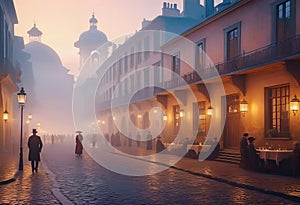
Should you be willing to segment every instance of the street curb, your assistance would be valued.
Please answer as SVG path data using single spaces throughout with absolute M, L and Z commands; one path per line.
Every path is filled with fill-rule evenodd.
M 250 190 L 260 192 L 266 194 L 275 196 L 283 198 L 296 202 L 300 202 L 300 197 L 291 195 L 281 192 L 274 191 L 266 189 L 243 183 L 241 183 L 229 180 L 211 175 L 193 171 L 175 166 L 170 166 L 167 164 L 162 163 L 135 157 L 133 156 L 129 156 L 119 153 L 112 153 L 115 154 L 120 155 L 126 157 L 148 162 L 153 163 L 164 166 L 168 166 L 173 169 L 180 171 L 181 171 L 192 174 L 193 175 L 202 177 L 210 179 L 216 181 L 220 182 L 233 186 Z
M 56 175 L 49 169 L 47 165 L 46 160 L 43 160 L 42 166 L 44 170 L 48 176 L 52 183 L 52 187 L 51 191 L 52 193 L 59 202 L 64 205 L 73 205 L 75 204 L 64 195 L 61 193 L 59 185 L 57 181 L 56 180 Z
M 171 168 L 181 171 L 183 171 L 194 175 L 203 177 L 230 185 L 237 187 L 255 191 L 270 195 L 272 195 L 283 198 L 293 201 L 298 202 L 300 202 L 300 197 L 287 194 L 283 193 L 284 192 L 279 192 L 266 189 L 265 189 L 251 185 L 228 180 L 223 178 L 215 177 L 211 175 L 205 174 L 198 172 L 196 172 L 178 167 L 174 166 L 171 166 Z

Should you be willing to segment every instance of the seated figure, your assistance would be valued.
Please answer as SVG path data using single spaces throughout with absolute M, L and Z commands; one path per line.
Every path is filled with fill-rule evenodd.
M 298 141 L 296 141 L 292 144 L 294 144 L 293 154 L 291 160 L 292 175 L 295 177 L 298 176 L 300 176 L 300 145 Z

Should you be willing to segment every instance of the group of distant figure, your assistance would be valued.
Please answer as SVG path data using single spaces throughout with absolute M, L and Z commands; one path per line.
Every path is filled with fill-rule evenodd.
M 240 165 L 241 168 L 247 169 L 255 171 L 264 171 L 264 166 L 265 166 L 264 162 L 260 157 L 258 151 L 256 150 L 254 145 L 255 137 L 251 136 L 250 137 L 248 133 L 244 133 L 241 139 L 240 144 L 240 152 L 241 156 Z M 286 162 L 284 166 L 288 166 L 291 171 L 292 176 L 300 176 L 300 145 L 298 141 L 296 141 L 292 144 L 294 145 L 293 150 L 292 157 L 285 160 L 289 162 L 287 164 Z
M 124 136 L 118 132 L 116 133 L 112 133 L 111 136 L 107 133 L 104 135 L 107 143 L 108 141 L 112 146 L 116 147 L 125 146 L 130 147 L 134 146 L 134 142 L 138 148 L 142 146 L 141 141 L 141 135 L 138 131 L 134 140 L 130 132 L 128 137 Z M 145 145 L 146 150 L 153 150 L 155 140 L 151 138 L 154 138 L 149 130 L 146 136 L 146 147 Z M 162 142 L 161 143 L 161 138 L 159 135 L 156 140 L 156 151 L 159 152 L 165 148 Z

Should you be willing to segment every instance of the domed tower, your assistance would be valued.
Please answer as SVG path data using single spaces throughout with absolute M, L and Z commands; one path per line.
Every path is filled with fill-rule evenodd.
M 28 100 L 26 103 L 27 108 L 33 116 L 35 122 L 41 122 L 41 130 L 51 134 L 66 133 L 71 133 L 74 131 L 72 115 L 72 102 L 73 86 L 74 80 L 72 75 L 68 74 L 69 70 L 63 66 L 61 59 L 54 49 L 47 45 L 41 42 L 41 37 L 42 33 L 35 25 L 28 31 L 30 42 L 25 45 L 24 51 L 30 54 L 30 59 L 32 67 L 33 79 L 29 82 L 27 82 L 28 86 L 24 87 L 28 95 Z
M 30 42 L 35 41 L 41 42 L 41 40 L 42 32 L 36 27 L 36 23 L 34 23 L 34 26 L 27 32 L 29 35 L 29 40 Z
M 92 52 L 105 43 L 108 42 L 106 35 L 101 31 L 98 30 L 97 27 L 98 20 L 95 17 L 94 13 L 93 12 L 92 16 L 89 21 L 90 25 L 90 29 L 89 30 L 84 32 L 80 35 L 79 40 L 74 43 L 75 47 L 79 48 L 80 62 L 80 67 L 81 67 Z

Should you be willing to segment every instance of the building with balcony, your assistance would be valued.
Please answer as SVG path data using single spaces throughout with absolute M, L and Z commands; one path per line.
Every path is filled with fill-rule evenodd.
M 187 139 L 203 143 L 209 139 L 217 138 L 222 148 L 238 148 L 242 133 L 247 132 L 256 137 L 256 146 L 270 146 L 278 148 L 292 148 L 293 141 L 299 140 L 300 129 L 296 126 L 299 121 L 299 104 L 297 96 L 300 96 L 299 82 L 300 50 L 299 44 L 300 24 L 300 4 L 294 0 L 269 1 L 251 0 L 241 0 L 239 1 L 225 1 L 215 7 L 215 12 L 207 16 L 196 25 L 177 35 L 168 35 L 161 30 L 156 32 L 140 31 L 112 52 L 111 56 L 97 69 L 99 84 L 97 91 L 95 108 L 97 117 L 104 132 L 111 133 L 121 130 L 125 130 L 124 135 L 133 134 L 125 131 L 131 129 L 131 123 L 141 130 L 146 130 L 152 126 L 155 134 L 160 134 L 163 140 L 171 142 L 179 135 L 181 140 Z M 113 114 L 112 107 L 117 109 Z

